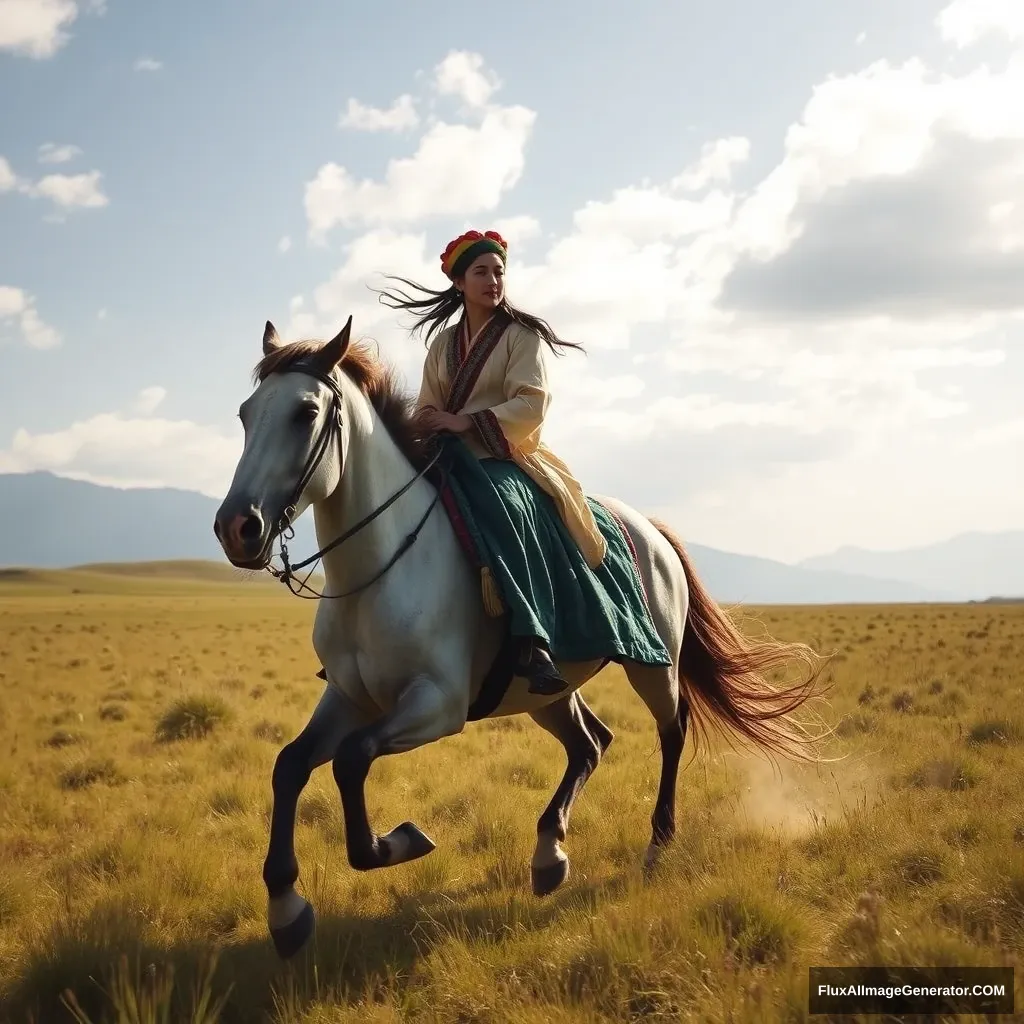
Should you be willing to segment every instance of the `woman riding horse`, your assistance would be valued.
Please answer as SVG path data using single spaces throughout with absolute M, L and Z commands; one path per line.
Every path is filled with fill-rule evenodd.
M 542 442 L 542 429 L 551 398 L 543 351 L 583 347 L 558 338 L 544 320 L 512 307 L 504 293 L 508 243 L 496 232 L 469 231 L 450 242 L 441 256 L 441 268 L 451 285 L 440 292 L 397 277 L 426 296 L 420 299 L 385 291 L 390 306 L 420 314 L 412 330 L 427 326 L 427 352 L 417 404 L 419 422 L 449 447 L 452 457 L 448 480 L 476 525 L 475 534 L 482 551 L 485 600 L 494 585 L 510 618 L 511 633 L 524 641 L 520 673 L 530 681 L 530 693 L 557 694 L 567 686 L 554 661 L 608 656 L 655 664 L 670 664 L 668 653 L 653 626 L 639 580 L 614 516 L 587 496 L 567 465 Z M 615 540 L 614 559 L 609 559 L 609 536 Z M 457 323 L 444 326 L 457 313 Z

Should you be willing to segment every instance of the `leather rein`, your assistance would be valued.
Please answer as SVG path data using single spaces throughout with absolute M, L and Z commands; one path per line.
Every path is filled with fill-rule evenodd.
M 268 572 L 287 586 L 291 593 L 308 600 L 345 598 L 360 593 L 382 578 L 414 544 L 440 498 L 440 488 L 436 488 L 435 494 L 426 511 L 383 568 L 367 581 L 346 592 L 338 594 L 320 594 L 306 583 L 314 571 L 311 567 L 304 580 L 297 580 L 296 572 L 319 562 L 324 556 L 358 533 L 385 511 L 438 463 L 443 452 L 440 446 L 424 467 L 410 480 L 367 516 L 308 558 L 294 565 L 290 563 L 287 542 L 294 538 L 293 520 L 299 500 L 333 442 L 339 442 L 342 423 L 342 392 L 336 378 L 307 362 L 297 362 L 277 372 L 299 372 L 313 376 L 329 388 L 331 395 L 330 409 L 290 500 L 277 524 L 275 534 L 280 546 L 280 555 L 283 568 L 279 569 L 269 564 L 265 567 Z M 294 589 L 293 582 L 298 584 L 299 590 Z

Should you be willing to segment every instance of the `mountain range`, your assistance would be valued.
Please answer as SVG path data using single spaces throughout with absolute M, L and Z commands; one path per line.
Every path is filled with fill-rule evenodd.
M 731 553 L 688 542 L 686 546 L 711 595 L 723 603 L 778 604 L 879 603 L 981 600 L 1024 595 L 1024 534 L 1023 530 L 998 533 L 970 533 L 921 548 L 881 552 L 848 547 L 792 565 L 764 558 Z M 167 488 L 121 489 L 68 479 L 44 472 L 0 475 L 0 567 L 65 568 L 92 563 L 185 560 L 209 560 L 228 565 L 211 531 L 217 501 L 196 492 Z M 290 547 L 297 561 L 316 550 L 311 514 L 296 523 L 296 536 Z

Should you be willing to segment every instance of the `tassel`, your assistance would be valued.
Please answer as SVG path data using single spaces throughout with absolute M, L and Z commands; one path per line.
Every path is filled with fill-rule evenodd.
M 481 584 L 484 607 L 487 615 L 493 618 L 498 618 L 504 613 L 504 609 L 500 593 L 492 572 L 488 566 L 482 566 L 481 571 Z

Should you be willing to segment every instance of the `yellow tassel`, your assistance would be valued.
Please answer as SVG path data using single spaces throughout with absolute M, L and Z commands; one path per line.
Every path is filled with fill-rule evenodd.
M 485 611 L 489 617 L 499 618 L 504 612 L 504 607 L 497 584 L 489 567 L 484 565 L 481 570 L 481 580 L 482 594 Z

